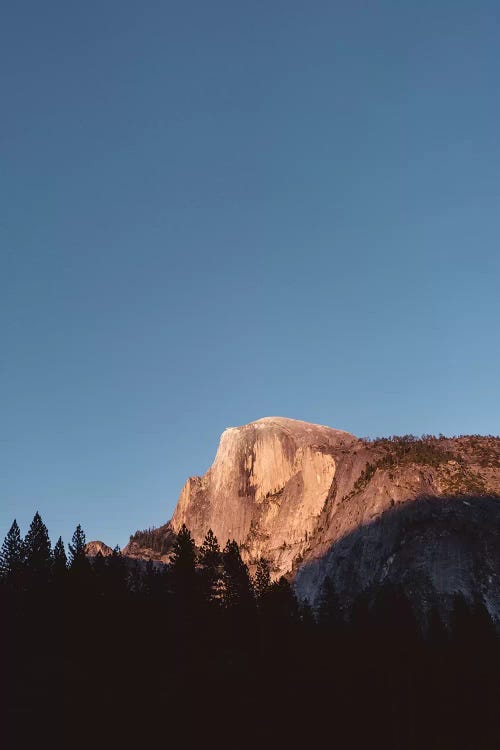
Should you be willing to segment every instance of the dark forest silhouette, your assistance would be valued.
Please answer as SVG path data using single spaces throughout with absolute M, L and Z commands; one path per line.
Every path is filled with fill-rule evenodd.
M 223 745 L 260 747 L 317 743 L 334 747 L 429 748 L 497 748 L 500 657 L 498 634 L 484 605 L 457 595 L 449 622 L 443 622 L 438 609 L 432 610 L 427 628 L 421 629 L 408 592 L 398 585 L 380 586 L 346 608 L 331 579 L 325 581 L 316 611 L 296 598 L 288 579 L 272 581 L 268 561 L 261 559 L 252 578 L 235 541 L 228 540 L 222 549 L 211 530 L 198 550 L 186 526 L 176 535 L 170 565 L 158 565 L 125 559 L 116 548 L 111 556 L 86 557 L 84 532 L 78 525 L 66 552 L 60 537 L 52 549 L 46 526 L 37 512 L 24 539 L 15 520 L 0 552 L 1 606 L 6 630 L 2 642 L 7 672 L 8 733 L 5 748 L 28 746 L 52 726 L 51 746 L 55 748 L 59 731 L 62 748 L 105 742 L 92 740 L 93 732 L 106 733 L 122 746 L 134 736 L 167 747 L 180 732 L 183 746 L 211 746 L 210 735 Z

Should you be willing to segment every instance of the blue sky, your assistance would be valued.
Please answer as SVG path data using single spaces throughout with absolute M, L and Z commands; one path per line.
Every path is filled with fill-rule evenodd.
M 76 523 L 81 522 L 88 536 L 123 546 L 132 531 L 168 520 L 184 480 L 209 468 L 221 430 L 271 414 L 300 418 L 371 436 L 398 433 L 499 433 L 500 299 L 500 59 L 498 2 L 136 2 L 48 2 L 6 2 L 0 29 L 0 149 L 1 423 L 0 532 L 4 536 L 15 515 L 24 530 L 39 508 L 53 538 L 69 539 Z

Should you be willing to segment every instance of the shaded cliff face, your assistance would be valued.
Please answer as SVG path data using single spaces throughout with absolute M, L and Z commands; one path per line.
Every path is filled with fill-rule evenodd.
M 294 579 L 298 594 L 316 604 L 325 575 L 330 575 L 346 601 L 383 580 L 403 580 L 426 601 L 461 591 L 468 597 L 480 592 L 491 611 L 500 615 L 500 557 L 491 550 L 500 549 L 500 438 L 473 436 L 454 438 L 435 437 L 362 440 L 346 432 L 276 416 L 224 431 L 213 465 L 203 477 L 191 477 L 184 486 L 170 524 L 152 532 L 152 540 L 141 532 L 129 550 L 137 557 L 149 557 L 154 547 L 156 559 L 168 560 L 168 544 L 184 522 L 199 545 L 210 527 L 223 546 L 228 538 L 237 540 L 250 569 L 262 555 L 270 561 L 274 577 L 286 575 Z M 424 503 L 418 498 L 435 498 Z
M 385 583 L 401 584 L 416 603 L 424 621 L 432 606 L 438 607 L 445 616 L 452 611 L 454 595 L 459 593 L 471 601 L 477 598 L 483 601 L 493 618 L 500 622 L 500 498 L 496 496 L 467 496 L 458 497 L 436 496 L 418 498 L 392 507 L 370 522 L 359 526 L 340 538 L 309 555 L 303 565 L 296 571 L 295 586 L 299 596 L 307 599 L 314 605 L 318 604 L 324 579 L 328 575 L 347 609 L 360 592 L 375 593 L 379 585 Z
M 489 551 L 500 546 L 500 438 L 466 436 L 458 438 L 403 438 L 362 441 L 338 468 L 336 489 L 301 564 L 294 571 L 296 589 L 300 596 L 316 602 L 325 576 L 329 575 L 344 598 L 352 598 L 361 591 L 386 579 L 394 581 L 406 580 L 409 588 L 419 588 L 419 597 L 448 596 L 460 591 L 469 597 L 481 592 L 490 609 L 500 615 L 500 557 Z
M 188 480 L 182 491 L 172 519 L 172 526 L 177 532 L 184 522 L 190 530 L 197 544 L 201 544 L 208 529 L 212 529 L 222 544 L 228 539 L 235 539 L 239 544 L 247 561 L 252 565 L 261 555 L 270 559 L 275 575 L 291 571 L 296 558 L 304 552 L 311 538 L 317 531 L 318 522 L 334 488 L 338 461 L 360 441 L 346 432 L 304 422 L 276 417 L 262 419 L 244 426 L 228 429 L 222 435 L 214 463 L 203 477 L 193 477 Z

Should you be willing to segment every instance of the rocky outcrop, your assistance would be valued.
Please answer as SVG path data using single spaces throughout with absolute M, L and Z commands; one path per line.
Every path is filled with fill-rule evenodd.
M 500 438 L 471 436 L 452 439 L 428 437 L 420 440 L 405 438 L 365 441 L 338 467 L 336 491 L 310 546 L 294 573 L 296 591 L 316 604 L 325 575 L 330 576 L 344 601 L 384 581 L 406 582 L 408 589 L 419 590 L 418 599 L 425 605 L 461 592 L 470 599 L 479 594 L 495 616 L 500 617 L 500 460 Z
M 107 545 L 101 541 L 95 540 L 87 543 L 85 547 L 85 554 L 89 557 L 95 557 L 99 552 L 104 558 L 113 554 L 113 550 Z
M 172 548 L 175 538 L 175 533 L 170 522 L 158 528 L 152 528 L 137 532 L 131 536 L 128 544 L 123 548 L 122 553 L 123 556 L 133 560 L 150 560 L 159 564 L 165 564 L 169 562 Z
M 337 587 L 347 600 L 385 578 L 399 580 L 404 574 L 419 585 L 424 595 L 452 596 L 455 590 L 471 596 L 479 591 L 491 610 L 500 614 L 500 560 L 489 550 L 500 547 L 500 438 L 473 436 L 454 438 L 435 437 L 362 440 L 347 432 L 291 419 L 268 417 L 241 427 L 230 428 L 223 433 L 214 463 L 203 477 L 191 477 L 184 486 L 171 522 L 164 527 L 161 545 L 154 535 L 145 548 L 138 536 L 130 550 L 136 557 L 148 557 L 150 549 L 167 560 L 172 536 L 185 523 L 199 545 L 210 527 L 223 545 L 227 539 L 236 539 L 250 568 L 262 555 L 270 561 L 274 576 L 286 575 L 294 579 L 297 592 L 315 603 L 326 574 L 334 578 Z
M 291 571 L 297 558 L 303 554 L 317 531 L 319 521 L 335 490 L 337 463 L 355 449 L 359 441 L 349 433 L 322 426 L 284 418 L 270 417 L 239 427 L 227 429 L 222 435 L 214 463 L 203 477 L 192 477 L 185 483 L 172 519 L 172 527 L 177 532 L 183 523 L 189 528 L 197 543 L 201 543 L 208 529 L 212 529 L 222 543 L 234 538 L 242 548 L 247 561 L 252 564 L 261 556 L 269 557 L 276 575 Z

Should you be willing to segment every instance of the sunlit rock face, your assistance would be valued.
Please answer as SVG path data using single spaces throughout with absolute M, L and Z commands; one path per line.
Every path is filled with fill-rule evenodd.
M 242 547 L 245 558 L 252 565 L 262 554 L 271 560 L 275 575 L 287 573 L 299 561 L 318 529 L 318 523 L 334 489 L 338 463 L 346 452 L 350 452 L 359 441 L 347 432 L 291 419 L 268 417 L 241 427 L 228 428 L 222 435 L 214 463 L 203 477 L 192 477 L 185 483 L 172 519 L 172 527 L 177 531 L 184 522 L 191 531 L 197 543 L 201 543 L 208 529 L 212 529 L 223 545 L 227 539 L 235 539 Z
M 95 557 L 99 553 L 104 557 L 108 556 L 113 554 L 113 550 L 107 545 L 101 541 L 95 540 L 87 543 L 85 547 L 85 554 L 89 557 Z
M 420 609 L 452 598 L 455 593 L 461 592 L 470 599 L 478 595 L 496 617 L 500 619 L 500 438 L 479 436 L 382 439 L 374 441 L 359 439 L 349 433 L 327 427 L 279 417 L 270 417 L 224 431 L 213 465 L 203 477 L 191 477 L 184 486 L 171 522 L 153 533 L 154 539 L 145 544 L 141 532 L 123 553 L 148 560 L 154 546 L 156 559 L 168 562 L 173 535 L 185 523 L 199 546 L 209 528 L 216 534 L 222 547 L 228 539 L 236 539 L 251 570 L 261 555 L 270 561 L 274 578 L 284 574 L 293 580 L 298 595 L 316 605 L 325 576 L 332 578 L 345 603 L 384 581 L 403 582 L 408 590 L 414 592 Z

